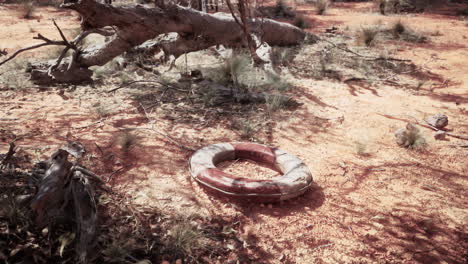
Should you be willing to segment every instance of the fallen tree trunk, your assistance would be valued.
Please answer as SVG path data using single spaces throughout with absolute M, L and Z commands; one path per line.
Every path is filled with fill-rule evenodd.
M 172 41 L 155 42 L 156 47 L 164 51 L 166 57 L 171 56 L 177 57 L 185 53 L 204 49 L 216 45 L 224 45 L 234 47 L 246 47 L 245 39 L 243 30 L 231 15 L 224 13 L 208 14 L 189 8 L 173 4 L 167 4 L 163 8 L 157 7 L 150 8 L 139 5 L 126 7 L 116 7 L 99 3 L 92 0 L 65 0 L 61 7 L 76 10 L 82 17 L 81 25 L 84 37 L 91 33 L 103 34 L 98 30 L 111 27 L 114 32 L 104 44 L 81 50 L 75 46 L 84 38 L 69 43 L 64 39 L 68 49 L 74 49 L 73 55 L 60 61 L 56 66 L 56 61 L 43 63 L 31 67 L 32 80 L 42 84 L 55 82 L 74 83 L 91 81 L 92 72 L 88 68 L 92 66 L 102 66 L 117 56 L 147 41 L 167 33 L 178 33 L 178 38 Z M 307 34 L 300 29 L 287 23 L 283 23 L 268 19 L 248 19 L 248 24 L 251 34 L 257 36 L 261 42 L 265 42 L 271 46 L 285 46 L 298 45 L 304 41 Z

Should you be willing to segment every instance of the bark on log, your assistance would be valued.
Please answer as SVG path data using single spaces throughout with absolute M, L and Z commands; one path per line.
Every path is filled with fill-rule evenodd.
M 245 45 L 242 28 L 237 24 L 231 15 L 224 13 L 208 14 L 189 8 L 173 4 L 166 4 L 163 10 L 159 7 L 145 7 L 140 5 L 125 7 L 116 7 L 99 3 L 93 0 L 65 0 L 61 6 L 77 11 L 82 17 L 81 27 L 85 31 L 100 29 L 111 26 L 116 29 L 115 34 L 110 37 L 108 41 L 100 46 L 87 48 L 76 53 L 73 58 L 64 59 L 56 69 L 50 70 L 50 62 L 37 67 L 32 66 L 32 80 L 42 82 L 77 82 L 90 81 L 92 72 L 87 69 L 92 66 L 102 66 L 117 56 L 146 41 L 167 33 L 178 33 L 179 38 L 170 45 L 162 42 L 161 48 L 166 52 L 166 56 L 171 55 L 177 57 L 184 53 L 204 49 L 211 46 L 221 44 L 231 46 Z M 302 43 L 306 37 L 306 33 L 300 29 L 287 23 L 283 23 L 268 19 L 249 19 L 247 22 L 252 33 L 271 46 L 290 46 Z
M 78 240 L 76 243 L 76 249 L 77 263 L 88 263 L 89 257 L 95 244 L 97 222 L 98 218 L 94 190 L 88 178 L 99 178 L 91 172 L 77 165 L 72 164 L 68 159 L 70 154 L 78 158 L 84 154 L 84 148 L 79 142 L 70 142 L 61 148 L 51 156 L 46 172 L 40 183 L 38 192 L 33 198 L 30 206 L 36 217 L 36 224 L 40 227 L 53 224 L 57 218 L 70 219 L 73 215 L 75 219 L 74 223 L 76 227 L 75 231 L 78 235 Z
M 69 153 L 63 150 L 59 150 L 51 156 L 50 165 L 45 174 L 44 178 L 43 178 L 38 191 L 31 203 L 31 208 L 36 215 L 36 223 L 40 228 L 52 222 L 61 215 L 63 208 L 65 193 L 65 185 L 68 181 L 70 176 L 70 170 L 72 166 L 72 163 L 68 161 L 68 157 Z

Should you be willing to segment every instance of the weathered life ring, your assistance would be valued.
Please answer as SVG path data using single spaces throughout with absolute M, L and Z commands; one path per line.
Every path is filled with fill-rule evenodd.
M 252 143 L 234 143 L 222 143 L 209 145 L 195 152 L 190 159 L 190 171 L 193 178 L 204 186 L 229 196 L 251 198 L 255 200 L 268 201 L 280 201 L 296 197 L 302 194 L 310 187 L 313 182 L 312 174 L 306 165 L 298 158 L 279 149 L 267 147 L 268 146 Z M 283 174 L 284 175 L 267 180 L 256 180 L 245 178 L 237 178 L 224 172 L 216 167 L 219 162 L 236 159 L 247 159 L 256 161 L 262 163 Z

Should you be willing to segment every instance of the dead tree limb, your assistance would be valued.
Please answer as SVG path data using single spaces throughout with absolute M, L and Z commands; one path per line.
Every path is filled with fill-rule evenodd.
M 0 66 L 11 60 L 21 53 L 26 51 L 36 49 L 44 46 L 55 45 L 65 45 L 65 43 L 61 41 L 54 41 L 49 39 L 45 37 L 40 34 L 37 34 L 39 35 L 33 38 L 34 39 L 42 40 L 45 42 L 40 44 L 35 45 L 25 48 L 20 49 L 15 52 L 10 56 L 6 59 L 0 62 Z
M 30 206 L 33 212 L 36 216 L 36 223 L 40 228 L 47 225 L 51 226 L 57 219 L 70 219 L 73 215 L 75 218 L 75 231 L 78 235 L 78 240 L 76 246 L 77 263 L 88 263 L 90 253 L 95 244 L 97 221 L 98 217 L 94 191 L 89 179 L 96 180 L 103 183 L 98 176 L 86 169 L 67 160 L 70 154 L 79 159 L 83 154 L 85 149 L 79 142 L 69 142 L 67 145 L 62 147 L 52 155 L 48 163 L 48 167 L 39 185 L 38 193 L 32 198 Z M 74 210 L 72 214 L 68 215 L 70 209 Z
M 175 4 L 165 3 L 164 8 L 156 7 L 145 7 L 140 5 L 120 7 L 102 4 L 92 0 L 65 0 L 61 7 L 77 11 L 82 17 L 81 25 L 83 32 L 96 32 L 105 31 L 109 38 L 103 45 L 74 49 L 74 55 L 67 58 L 60 58 L 60 62 L 56 65 L 57 61 L 33 64 L 30 69 L 32 81 L 43 84 L 58 82 L 67 83 L 74 83 L 91 81 L 92 71 L 87 68 L 94 66 L 102 66 L 117 56 L 147 41 L 168 33 L 177 33 L 178 37 L 174 42 L 162 42 L 154 44 L 161 46 L 167 58 L 170 54 L 176 58 L 185 53 L 204 49 L 216 45 L 238 46 L 247 47 L 247 42 L 244 37 L 245 32 L 236 22 L 231 15 L 224 13 L 209 14 Z M 246 17 L 242 23 L 249 29 L 250 33 L 260 37 L 260 42 L 265 42 L 271 46 L 285 46 L 298 45 L 304 41 L 306 34 L 303 30 L 289 24 L 267 19 L 258 19 Z M 60 44 L 72 49 L 77 45 L 78 40 L 70 42 L 63 38 Z M 114 28 L 111 36 L 106 28 Z M 87 36 L 79 35 L 81 40 Z M 48 45 L 44 42 L 40 47 Z M 30 49 L 39 47 L 37 46 L 28 48 Z
M 0 166 L 0 170 L 10 167 L 9 165 L 10 161 L 16 152 L 16 146 L 13 141 L 10 143 L 9 144 L 9 149 L 5 156 L 1 161 Z

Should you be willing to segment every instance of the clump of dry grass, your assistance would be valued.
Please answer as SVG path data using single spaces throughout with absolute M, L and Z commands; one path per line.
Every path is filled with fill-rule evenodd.
M 293 61 L 295 56 L 296 56 L 297 51 L 293 48 L 287 47 L 272 47 L 271 49 L 270 58 L 274 66 L 287 66 Z
M 317 0 L 316 4 L 317 12 L 318 15 L 324 15 L 328 9 L 330 5 L 330 1 L 328 0 Z
M 424 150 L 427 146 L 427 142 L 423 135 L 421 134 L 419 130 L 410 130 L 407 135 L 407 139 L 409 143 L 409 144 L 408 148 L 411 149 L 421 151 L 419 150 Z
M 273 93 L 266 96 L 266 100 L 265 104 L 267 109 L 269 113 L 272 113 L 284 108 L 288 107 L 291 103 L 293 101 L 291 97 L 282 95 L 282 94 L 277 93 Z
M 253 138 L 257 132 L 258 130 L 258 124 L 257 124 L 253 121 L 250 119 L 244 119 L 235 123 L 235 128 L 239 130 L 241 134 L 240 135 L 242 139 L 247 139 L 249 140 Z
M 367 147 L 367 145 L 363 142 L 355 142 L 356 153 L 360 156 L 368 156 L 369 154 Z
M 127 153 L 132 149 L 138 145 L 139 140 L 137 136 L 129 131 L 125 131 L 119 136 L 118 143 L 122 152 L 125 153 Z
M 104 103 L 98 102 L 94 104 L 91 107 L 92 112 L 96 114 L 98 118 L 104 118 L 108 116 L 111 112 L 111 110 L 109 106 L 102 104 Z
M 32 18 L 35 11 L 36 7 L 34 2 L 30 0 L 24 0 L 21 4 L 19 11 L 20 13 L 20 17 L 26 19 L 30 19 Z
M 359 43 L 364 44 L 364 45 L 369 47 L 374 45 L 377 36 L 380 31 L 377 27 L 362 27 L 358 32 L 358 36 L 357 38 Z
M 31 86 L 31 83 L 29 77 L 25 72 L 25 69 L 27 65 L 28 61 L 20 58 L 17 58 L 8 62 L 4 65 L 2 65 L 0 73 L 0 87 L 12 89 L 23 89 Z
M 393 26 L 391 30 L 392 30 L 395 35 L 399 35 L 403 34 L 406 30 L 406 27 L 401 20 L 400 20 L 396 22 Z
M 184 222 L 174 225 L 169 233 L 170 239 L 170 243 L 172 247 L 183 255 L 192 255 L 194 250 L 198 248 L 203 247 L 202 239 L 203 235 L 197 227 L 188 222 Z
M 411 29 L 404 23 L 400 20 L 393 24 L 393 25 L 390 29 L 390 31 L 395 39 L 398 39 L 409 42 L 422 43 L 427 42 L 428 38 L 421 33 L 415 31 Z
M 294 20 L 293 25 L 302 29 L 307 29 L 311 27 L 310 23 L 302 16 L 296 16 Z
M 284 0 L 277 0 L 273 12 L 274 10 L 274 15 L 278 17 L 294 17 L 295 15 L 295 14 L 291 9 L 285 2 Z

